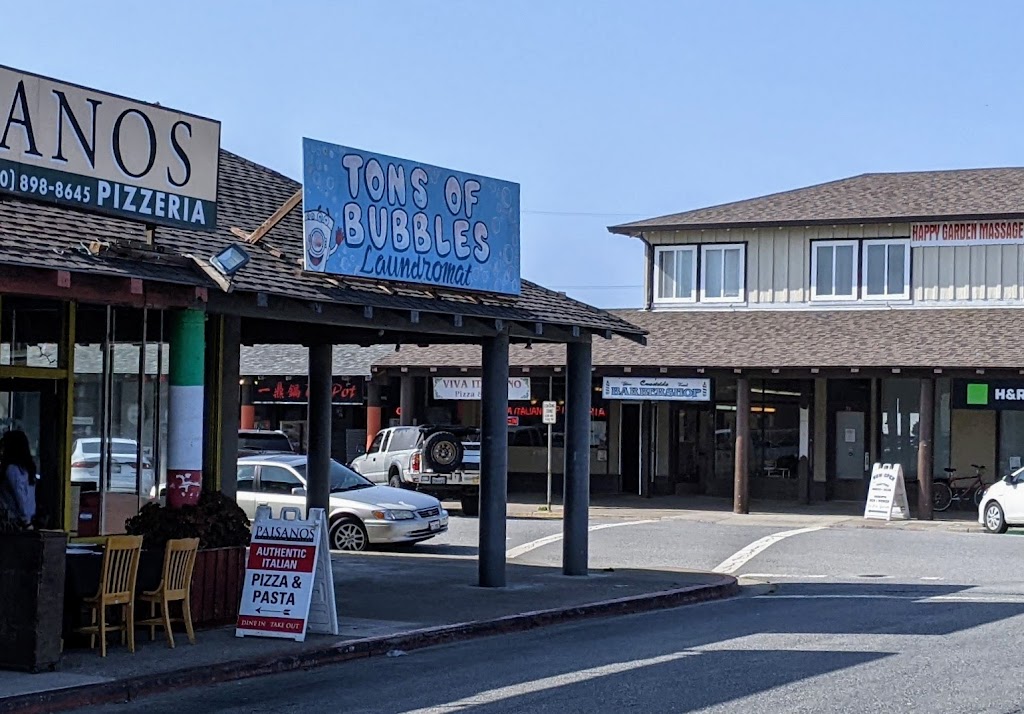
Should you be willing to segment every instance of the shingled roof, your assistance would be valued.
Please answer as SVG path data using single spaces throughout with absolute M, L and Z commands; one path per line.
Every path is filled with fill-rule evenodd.
M 254 345 L 241 347 L 240 373 L 247 376 L 264 375 L 308 375 L 308 348 L 295 345 Z M 394 345 L 378 345 L 367 347 L 359 347 L 351 345 L 335 345 L 333 351 L 332 374 L 336 376 L 358 377 L 371 375 L 371 365 L 390 353 L 394 353 Z
M 892 173 L 871 173 L 769 195 L 610 227 L 610 232 L 636 236 L 645 231 L 737 227 L 751 227 L 904 221 L 1016 218 L 1024 216 L 1024 167 Z
M 142 224 L 0 194 L 0 264 L 140 279 L 220 290 L 213 281 L 182 257 L 190 254 L 205 259 L 239 241 L 230 228 L 252 232 L 302 187 L 297 181 L 225 150 L 220 151 L 218 198 L 218 227 L 214 233 L 162 227 L 156 229 L 153 251 L 122 252 L 124 240 L 145 241 L 145 229 Z M 642 331 L 616 316 L 524 280 L 520 297 L 512 299 L 494 299 L 483 296 L 439 297 L 425 289 L 374 286 L 301 270 L 303 242 L 301 209 L 296 207 L 256 244 L 246 248 L 253 259 L 233 277 L 234 291 L 260 293 L 313 302 L 439 313 L 578 328 L 603 333 L 615 333 L 643 341 Z M 86 248 L 91 240 L 111 245 L 95 256 Z
M 964 309 L 874 309 L 822 311 L 789 310 L 703 311 L 615 311 L 618 316 L 648 331 L 648 344 L 645 348 L 620 338 L 594 342 L 593 363 L 595 367 L 742 368 L 746 369 L 873 368 L 1019 369 L 1021 365 L 1019 342 L 1024 313 L 1021 308 Z M 380 367 L 477 368 L 480 363 L 480 347 L 466 346 L 409 348 L 387 354 L 375 364 Z M 534 344 L 530 350 L 517 345 L 510 354 L 511 365 L 550 367 L 565 365 L 565 349 L 560 345 Z

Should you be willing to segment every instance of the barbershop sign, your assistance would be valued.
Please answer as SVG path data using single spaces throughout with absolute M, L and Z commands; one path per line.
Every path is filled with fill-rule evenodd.
M 305 139 L 303 145 L 304 266 L 306 270 L 379 281 L 419 284 L 470 291 L 518 295 L 520 291 L 519 184 L 444 169 L 418 162 Z
M 603 395 L 604 399 L 662 401 L 709 401 L 711 397 L 710 390 L 710 379 L 703 378 L 697 379 L 660 377 L 656 378 L 634 377 L 605 377 L 603 383 Z
M 482 382 L 480 377 L 435 377 L 433 381 L 434 400 L 477 401 L 482 400 Z M 531 397 L 531 382 L 529 377 L 510 377 L 508 381 L 508 401 L 529 401 Z
M 100 212 L 149 224 L 175 226 L 199 230 L 215 230 L 217 215 L 216 209 L 220 132 L 219 122 L 61 82 L 0 66 L 0 192 L 84 210 Z
M 970 245 L 1024 244 L 1024 221 L 983 221 L 979 222 L 953 222 L 919 223 L 911 224 L 911 247 L 924 247 Z

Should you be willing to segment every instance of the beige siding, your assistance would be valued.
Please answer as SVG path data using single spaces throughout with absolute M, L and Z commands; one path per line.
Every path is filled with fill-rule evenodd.
M 646 237 L 654 245 L 721 243 L 741 243 L 746 245 L 747 274 L 746 278 L 747 302 L 752 305 L 775 304 L 799 305 L 810 300 L 811 242 L 815 240 L 856 240 L 910 236 L 909 224 L 882 224 L 791 228 L 725 229 L 652 233 Z M 916 248 L 911 251 L 911 295 L 914 302 L 921 304 L 956 301 L 999 302 L 1024 300 L 1024 245 L 996 245 Z

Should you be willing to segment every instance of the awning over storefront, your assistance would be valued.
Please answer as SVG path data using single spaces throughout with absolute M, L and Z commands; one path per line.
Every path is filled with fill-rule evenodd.
M 990 308 L 986 309 L 887 309 L 837 310 L 656 311 L 620 310 L 613 314 L 648 332 L 646 348 L 619 337 L 594 344 L 594 365 L 599 371 L 629 368 L 640 374 L 644 366 L 684 371 L 724 369 L 761 370 L 859 369 L 948 370 L 1018 370 L 1022 367 L 1019 336 L 1024 314 L 1020 308 Z M 375 365 L 380 371 L 397 368 L 473 368 L 479 364 L 479 350 L 467 347 L 411 348 L 385 355 Z M 558 345 L 533 345 L 531 349 L 516 347 L 510 355 L 514 367 L 555 367 L 564 364 L 564 348 Z

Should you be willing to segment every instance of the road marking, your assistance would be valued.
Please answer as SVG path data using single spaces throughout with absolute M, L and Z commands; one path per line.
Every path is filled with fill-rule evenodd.
M 634 670 L 668 663 L 700 654 L 693 651 L 681 651 L 670 654 L 589 668 L 488 690 L 472 696 L 450 702 L 413 710 L 406 710 L 403 714 L 449 714 L 530 694 L 554 689 Z
M 818 579 L 826 579 L 831 578 L 842 581 L 848 579 L 895 579 L 897 576 L 889 575 L 876 575 L 870 576 L 846 574 L 779 574 L 757 573 L 744 573 L 737 576 L 741 578 L 752 579 L 797 579 L 801 580 Z M 942 576 L 920 576 L 918 580 L 931 582 L 944 580 Z
M 773 574 L 751 573 L 746 573 L 739 576 L 743 578 L 760 579 L 826 579 L 831 576 L 824 574 L 799 575 L 795 574 Z
M 748 545 L 735 553 L 716 567 L 712 572 L 723 574 L 733 574 L 753 558 L 774 544 L 782 540 L 793 536 L 822 530 L 826 526 L 817 526 L 779 532 L 760 539 Z
M 1024 595 L 998 594 L 987 595 L 983 594 L 973 595 L 938 595 L 932 596 L 888 594 L 855 594 L 841 593 L 829 594 L 774 594 L 754 595 L 753 599 L 817 600 L 834 599 L 865 600 L 903 600 L 927 603 L 959 602 L 968 603 L 1003 604 L 1024 604 Z
M 557 533 L 517 546 L 506 551 L 506 559 L 514 559 L 538 548 L 560 541 L 563 537 L 563 533 Z M 656 520 L 640 520 L 636 521 L 619 522 L 595 525 L 589 527 L 587 531 L 592 532 L 609 528 L 655 523 L 659 521 Z

